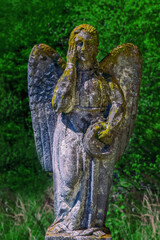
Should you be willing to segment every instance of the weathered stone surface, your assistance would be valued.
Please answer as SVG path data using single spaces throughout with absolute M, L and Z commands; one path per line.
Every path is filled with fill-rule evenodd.
M 86 240 L 101 239 L 112 240 L 111 236 L 110 231 L 109 229 L 104 227 L 102 230 L 102 228 L 100 229 L 94 228 L 82 230 L 77 230 L 71 231 L 69 234 L 68 232 L 55 234 L 52 233 L 53 227 L 51 227 L 53 226 L 49 227 L 46 233 L 45 240 L 64 239 L 70 239 L 81 240 L 85 239 Z
M 45 240 L 65 240 L 63 239 L 70 240 L 94 240 L 98 239 L 103 240 L 112 240 L 111 235 L 107 234 L 102 237 L 97 237 L 93 235 L 91 236 L 79 236 L 75 237 L 70 235 L 68 236 L 65 234 L 57 234 L 57 237 L 56 235 L 52 237 L 53 236 L 45 236 Z
M 64 69 L 65 63 L 56 52 L 54 49 L 44 44 L 39 44 L 34 46 L 32 50 L 29 58 L 28 69 L 28 85 L 29 101 L 31 112 L 32 120 L 32 124 L 34 132 L 34 136 L 38 155 L 40 162 L 45 171 L 49 171 L 52 172 L 52 163 L 53 141 L 53 136 L 56 123 L 56 119 L 57 117 L 51 105 L 51 101 L 54 89 L 60 76 L 62 75 Z
M 29 90 L 30 104 L 35 138 L 37 150 L 42 166 L 47 170 L 53 169 L 55 206 L 55 220 L 51 227 L 47 231 L 45 240 L 54 239 L 108 239 L 106 235 L 108 233 L 105 227 L 105 220 L 108 207 L 109 194 L 112 181 L 112 176 L 115 163 L 120 159 L 127 145 L 132 132 L 136 114 L 140 84 L 141 79 L 142 61 L 138 48 L 132 44 L 123 44 L 114 49 L 110 54 L 99 63 L 97 62 L 96 58 L 98 51 L 98 35 L 96 29 L 89 25 L 84 24 L 75 28 L 72 32 L 69 41 L 69 46 L 66 65 L 53 48 L 43 44 L 35 46 L 32 51 L 29 62 Z M 53 92 L 52 102 L 53 110 L 50 103 Z

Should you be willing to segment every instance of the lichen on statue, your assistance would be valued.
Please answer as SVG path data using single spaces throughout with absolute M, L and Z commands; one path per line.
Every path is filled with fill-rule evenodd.
M 30 55 L 28 75 L 30 103 L 33 125 L 37 151 L 42 165 L 46 171 L 53 170 L 54 184 L 54 199 L 55 219 L 52 225 L 48 228 L 45 240 L 58 239 L 74 239 L 81 236 L 88 239 L 109 239 L 106 234 L 109 232 L 105 225 L 109 196 L 112 180 L 113 171 L 115 163 L 120 159 L 125 150 L 132 132 L 136 115 L 142 68 L 142 62 L 140 53 L 137 47 L 130 43 L 118 46 L 99 63 L 97 61 L 98 47 L 99 41 L 96 29 L 90 25 L 86 24 L 82 24 L 74 29 L 71 33 L 69 40 L 69 46 L 67 54 L 67 63 L 65 63 L 55 50 L 44 44 L 39 44 L 34 47 Z
M 113 137 L 116 132 L 115 130 L 123 119 L 124 114 L 124 98 L 118 86 L 113 87 L 102 74 L 98 68 L 96 57 L 98 53 L 98 35 L 96 29 L 89 25 L 83 24 L 73 30 L 69 40 L 69 48 L 67 56 L 67 63 L 63 74 L 59 80 L 53 94 L 52 105 L 55 111 L 59 113 L 57 124 L 54 137 L 53 163 L 54 163 L 53 170 L 55 187 L 54 191 L 56 200 L 55 207 L 55 221 L 53 224 L 53 232 L 60 232 L 66 229 L 69 231 L 96 228 L 105 228 L 105 219 L 112 176 L 112 171 L 108 171 L 108 163 L 97 158 L 90 147 L 90 143 L 101 151 L 113 141 Z M 111 105 L 108 116 L 104 115 L 109 103 Z M 112 163 L 110 163 L 110 169 L 113 168 Z

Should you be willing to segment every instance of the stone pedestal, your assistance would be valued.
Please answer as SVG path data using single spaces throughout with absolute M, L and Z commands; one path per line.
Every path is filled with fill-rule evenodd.
M 49 227 L 46 233 L 45 240 L 94 240 L 98 239 L 105 240 L 112 240 L 110 232 L 111 231 L 107 228 L 103 228 L 105 229 L 105 233 L 100 230 L 102 229 L 96 231 L 91 234 L 88 233 L 92 230 L 94 229 L 78 230 L 74 231 L 70 233 L 65 232 L 61 233 L 53 233 L 52 230 L 53 230 L 52 226 L 50 227 Z M 82 235 L 84 234 L 85 231 L 85 235 Z M 83 232 L 83 234 L 81 233 Z
M 95 239 L 99 240 L 97 239 L 106 240 L 112 240 L 111 235 L 109 234 L 104 235 L 100 237 L 96 237 L 95 235 L 87 236 L 74 236 L 67 234 L 54 234 L 54 236 L 51 236 L 50 234 L 50 236 L 46 234 L 45 239 L 46 240 L 97 240 Z

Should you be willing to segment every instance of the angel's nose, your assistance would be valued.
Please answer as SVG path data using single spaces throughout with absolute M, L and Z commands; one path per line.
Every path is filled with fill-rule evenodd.
M 83 43 L 81 50 L 82 51 L 86 50 L 86 45 L 87 44 Z

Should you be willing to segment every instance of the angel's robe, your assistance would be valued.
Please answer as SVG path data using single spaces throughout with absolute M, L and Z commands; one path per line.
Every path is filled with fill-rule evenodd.
M 122 113 L 123 97 L 118 87 L 113 83 L 111 78 L 106 78 L 96 74 L 95 70 L 91 70 L 89 71 L 78 71 L 75 90 L 75 95 L 76 97 L 74 107 L 70 112 L 66 113 L 63 111 L 59 113 L 55 130 L 53 144 L 54 144 L 53 157 L 54 194 L 55 198 L 55 220 L 53 225 L 59 225 L 62 229 L 67 230 L 85 229 L 93 227 L 103 227 L 105 224 L 105 220 L 107 211 L 109 194 L 112 178 L 114 163 L 107 161 L 107 158 L 103 159 L 93 158 L 84 150 L 83 139 L 88 127 L 97 122 L 110 121 L 114 127 L 122 120 Z M 65 76 L 64 77 L 55 92 L 61 91 L 64 86 Z M 66 99 L 61 103 L 64 110 L 64 103 L 67 104 Z

